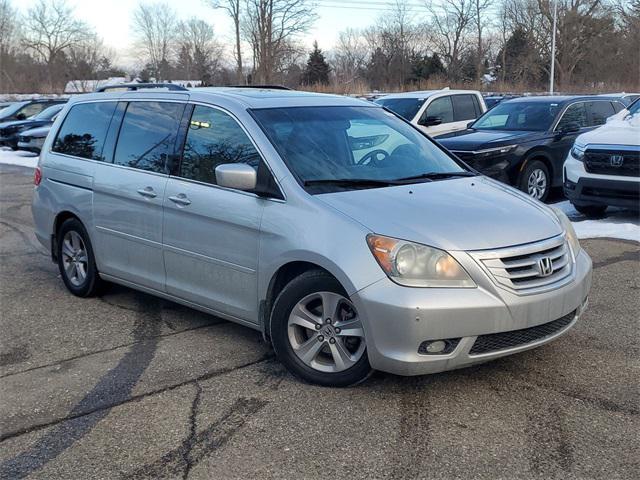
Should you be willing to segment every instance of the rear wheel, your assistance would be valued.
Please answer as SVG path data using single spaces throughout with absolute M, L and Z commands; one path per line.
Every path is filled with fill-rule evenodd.
M 524 170 L 521 174 L 518 187 L 533 198 L 543 202 L 545 201 L 549 193 L 551 187 L 551 183 L 549 171 L 546 165 L 542 161 L 534 160 L 529 162 Z
M 315 270 L 304 273 L 289 283 L 282 291 L 275 301 L 272 313 L 270 334 L 276 355 L 289 371 L 306 381 L 326 386 L 343 387 L 353 385 L 366 379 L 372 371 L 367 356 L 363 325 L 360 316 L 337 280 L 324 271 Z
M 95 295 L 103 283 L 98 274 L 92 247 L 87 233 L 81 222 L 75 218 L 70 218 L 61 225 L 57 237 L 57 255 L 59 270 L 64 283 L 70 292 L 79 297 L 89 297 Z
M 588 217 L 599 217 L 603 216 L 607 208 L 607 205 L 578 205 L 572 204 L 575 209 L 580 213 Z

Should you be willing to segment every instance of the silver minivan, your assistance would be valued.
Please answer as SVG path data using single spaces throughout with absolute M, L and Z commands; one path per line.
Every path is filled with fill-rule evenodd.
M 89 94 L 74 97 L 59 116 L 44 145 L 34 180 L 33 212 L 37 237 L 50 251 L 70 292 L 85 298 L 97 293 L 104 282 L 115 282 L 261 330 L 286 368 L 301 378 L 321 385 L 348 386 L 363 380 L 375 369 L 402 375 L 428 374 L 467 366 L 540 346 L 566 333 L 583 313 L 591 284 L 592 261 L 582 249 L 566 216 L 507 186 L 478 174 L 403 119 L 372 103 L 343 97 L 273 89 L 223 88 L 178 91 L 174 88 Z

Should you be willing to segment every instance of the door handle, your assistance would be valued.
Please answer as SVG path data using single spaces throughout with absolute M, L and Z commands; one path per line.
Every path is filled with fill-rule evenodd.
M 155 198 L 157 195 L 154 191 L 152 187 L 148 186 L 143 189 L 141 189 L 137 190 L 138 193 L 143 196 L 149 198 Z
M 168 199 L 175 203 L 179 205 L 186 206 L 191 204 L 191 202 L 187 197 L 185 194 L 181 193 L 175 196 L 169 196 Z

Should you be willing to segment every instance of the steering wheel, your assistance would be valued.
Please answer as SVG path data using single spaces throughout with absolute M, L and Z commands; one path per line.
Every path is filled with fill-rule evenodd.
M 391 156 L 384 150 L 380 149 L 375 150 L 371 151 L 364 155 L 357 163 L 358 165 L 362 165 L 377 164 L 383 162 Z

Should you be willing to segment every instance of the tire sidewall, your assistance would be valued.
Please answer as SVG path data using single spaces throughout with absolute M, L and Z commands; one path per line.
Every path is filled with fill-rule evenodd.
M 538 201 L 545 202 L 551 190 L 551 180 L 550 173 L 548 168 L 542 161 L 538 160 L 533 160 L 528 162 L 520 180 L 519 188 L 529 196 L 528 187 L 528 180 L 531 174 L 534 170 L 539 169 L 543 171 L 546 175 L 547 183 L 546 189 L 542 198 L 537 199 Z
M 358 362 L 350 368 L 344 371 L 335 373 L 321 372 L 313 369 L 302 362 L 295 353 L 288 338 L 288 318 L 293 307 L 304 297 L 313 293 L 325 291 L 339 294 L 348 297 L 337 280 L 325 272 L 319 271 L 312 271 L 304 273 L 286 285 L 276 299 L 271 313 L 270 330 L 270 335 L 273 347 L 277 357 L 291 373 L 308 382 L 324 386 L 339 387 L 351 386 L 366 380 L 372 371 L 368 360 L 366 348 Z
M 92 245 L 86 230 L 80 221 L 74 218 L 65 221 L 60 227 L 57 234 L 57 251 L 58 267 L 63 281 L 68 290 L 73 294 L 80 297 L 86 297 L 91 296 L 96 293 L 99 279 L 95 262 Z M 87 266 L 87 278 L 83 285 L 79 286 L 73 285 L 67 277 L 63 264 L 62 251 L 64 236 L 70 231 L 74 231 L 80 235 L 85 245 L 88 259 Z

